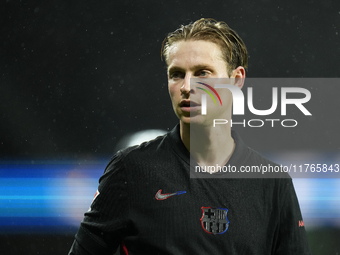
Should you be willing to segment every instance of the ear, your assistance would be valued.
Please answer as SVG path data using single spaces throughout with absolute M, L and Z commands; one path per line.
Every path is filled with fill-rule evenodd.
M 234 85 L 241 89 L 242 89 L 246 75 L 244 67 L 240 66 L 238 67 L 237 68 L 233 70 L 233 72 L 231 76 L 231 78 L 235 78 L 235 83 Z

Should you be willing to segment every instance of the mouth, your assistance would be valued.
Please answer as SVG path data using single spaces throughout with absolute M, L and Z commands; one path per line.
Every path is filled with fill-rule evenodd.
M 180 104 L 180 107 L 194 107 L 201 106 L 201 105 L 195 102 L 188 100 L 182 100 Z
M 199 111 L 199 110 L 201 106 L 201 104 L 195 102 L 190 100 L 182 100 L 180 104 L 180 107 L 183 112 L 186 112 L 191 113 Z

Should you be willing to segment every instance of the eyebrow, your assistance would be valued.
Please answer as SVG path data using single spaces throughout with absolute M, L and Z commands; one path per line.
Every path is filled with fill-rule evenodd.
M 215 69 L 208 65 L 196 65 L 194 66 L 193 66 L 192 70 L 196 70 L 209 69 Z M 177 71 L 184 71 L 184 69 L 180 67 L 176 66 L 174 66 L 168 69 L 168 73 L 174 72 Z
M 172 67 L 167 70 L 169 74 L 170 73 L 178 71 L 183 71 L 183 68 L 177 67 L 178 66 L 174 66 Z

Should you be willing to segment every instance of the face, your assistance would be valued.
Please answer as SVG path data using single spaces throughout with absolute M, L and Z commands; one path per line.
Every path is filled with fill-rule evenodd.
M 200 80 L 208 78 L 228 78 L 228 71 L 226 63 L 222 58 L 222 54 L 219 46 L 212 42 L 200 40 L 195 41 L 191 40 L 187 41 L 179 41 L 172 45 L 169 51 L 168 66 L 168 87 L 174 111 L 182 124 L 197 124 L 212 125 L 212 119 L 219 118 L 215 116 L 226 116 L 231 109 L 231 94 L 229 90 L 225 89 L 216 89 L 223 102 L 223 107 L 214 105 L 213 99 L 207 96 L 207 115 L 201 115 L 201 97 L 205 92 L 190 85 L 190 78 L 199 78 Z

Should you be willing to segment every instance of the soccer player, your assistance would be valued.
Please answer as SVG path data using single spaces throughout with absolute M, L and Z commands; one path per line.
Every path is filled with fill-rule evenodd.
M 167 65 L 169 92 L 174 110 L 180 121 L 170 132 L 151 141 L 119 151 L 113 156 L 100 180 L 97 193 L 77 233 L 69 254 L 86 255 L 112 254 L 120 247 L 120 254 L 215 254 L 268 254 L 297 255 L 310 254 L 299 206 L 291 180 L 288 175 L 283 178 L 228 178 L 228 173 L 206 173 L 207 177 L 219 174 L 221 178 L 190 178 L 191 167 L 215 165 L 240 167 L 242 166 L 276 165 L 245 145 L 237 134 L 231 130 L 230 125 L 220 125 L 214 128 L 211 120 L 222 115 L 227 119 L 231 117 L 232 100 L 229 90 L 221 89 L 217 91 L 224 103 L 222 108 L 209 103 L 209 114 L 201 114 L 203 103 L 198 89 L 190 84 L 193 78 L 207 81 L 204 86 L 208 86 L 208 78 L 231 78 L 235 87 L 242 88 L 247 66 L 247 50 L 241 38 L 226 23 L 208 19 L 201 19 L 193 23 L 181 27 L 167 36 L 163 42 L 162 53 Z

